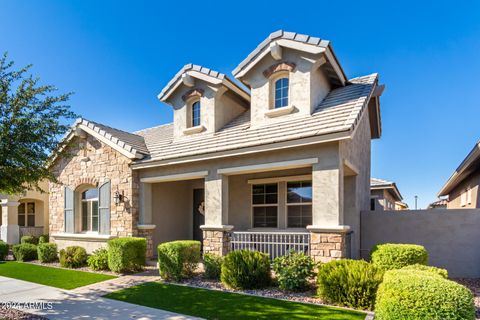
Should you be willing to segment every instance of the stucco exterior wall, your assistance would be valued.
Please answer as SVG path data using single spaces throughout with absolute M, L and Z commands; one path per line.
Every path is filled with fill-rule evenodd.
M 464 180 L 449 193 L 449 200 L 447 204 L 447 209 L 458 209 L 465 208 L 463 209 L 474 208 L 479 208 L 480 206 L 478 194 L 479 194 L 480 176 L 480 171 L 472 174 Z M 471 203 L 468 203 L 464 206 L 461 205 L 461 194 L 467 190 L 467 189 L 471 189 Z
M 64 186 L 68 186 L 74 190 L 78 190 L 85 185 L 97 186 L 110 179 L 111 187 L 110 236 L 131 236 L 136 234 L 136 224 L 138 220 L 138 173 L 130 169 L 131 160 L 105 144 L 88 135 L 86 139 L 77 137 L 73 139 L 67 151 L 70 156 L 57 159 L 52 167 L 52 170 L 59 183 L 50 183 L 50 220 L 49 229 L 51 235 L 64 233 Z M 113 195 L 116 190 L 124 193 L 126 201 L 115 206 Z M 52 237 L 61 247 L 73 240 Z M 77 245 L 83 245 L 89 249 L 93 245 L 87 240 L 76 240 Z M 77 222 L 76 232 L 80 232 Z M 75 212 L 75 216 L 80 213 Z
M 395 208 L 395 201 L 396 201 L 394 197 L 388 190 L 384 189 L 377 189 L 375 190 L 371 190 L 371 194 L 374 198 L 376 201 L 375 210 L 394 210 Z M 389 209 L 388 207 L 387 209 L 387 200 L 391 203 L 393 207 Z
M 368 259 L 370 250 L 377 244 L 384 243 L 410 243 L 424 245 L 429 254 L 429 265 L 435 266 L 447 269 L 450 277 L 461 277 L 476 278 L 480 277 L 479 263 L 480 259 L 480 250 L 478 250 L 478 244 L 480 240 L 480 210 L 476 209 L 441 210 L 431 209 L 429 210 L 407 210 L 399 214 L 395 211 L 374 211 L 362 212 L 361 216 L 362 220 L 361 228 L 362 232 L 361 243 L 362 258 Z

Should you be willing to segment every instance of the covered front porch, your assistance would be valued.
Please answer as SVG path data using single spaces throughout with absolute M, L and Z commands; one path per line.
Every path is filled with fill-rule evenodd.
M 354 255 L 351 238 L 352 231 L 347 220 L 359 212 L 356 190 L 356 169 L 344 162 L 322 161 L 318 158 L 305 158 L 293 160 L 272 162 L 241 166 L 216 168 L 208 167 L 201 171 L 194 171 L 146 177 L 140 178 L 140 233 L 151 238 L 152 250 L 160 243 L 168 241 L 190 239 L 202 241 L 203 251 L 220 255 L 224 255 L 231 250 L 244 249 L 258 250 L 269 254 L 272 259 L 293 250 L 304 252 L 313 256 L 319 261 L 335 258 L 349 257 Z

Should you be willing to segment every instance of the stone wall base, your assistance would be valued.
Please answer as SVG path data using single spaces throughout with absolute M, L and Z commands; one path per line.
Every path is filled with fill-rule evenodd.
M 155 250 L 153 242 L 153 238 L 154 228 L 150 228 L 152 229 L 140 229 L 139 228 L 137 237 L 141 237 L 146 239 L 147 245 L 146 255 L 147 259 L 150 259 L 154 257 Z
M 231 232 L 229 231 L 207 230 L 203 230 L 203 253 L 215 254 L 216 255 L 223 256 L 227 254 L 231 251 Z
M 348 242 L 350 237 L 348 232 L 317 232 L 311 231 L 310 244 L 310 256 L 317 262 L 321 262 L 323 263 L 338 259 L 349 258 L 350 253 L 348 252 L 350 247 Z

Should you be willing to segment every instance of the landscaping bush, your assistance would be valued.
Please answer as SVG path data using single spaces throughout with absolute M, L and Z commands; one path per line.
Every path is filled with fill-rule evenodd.
M 475 318 L 475 310 L 472 293 L 465 287 L 455 282 L 443 278 L 426 271 L 420 271 L 400 269 L 388 271 L 385 274 L 383 283 L 379 286 L 375 308 L 375 319 L 384 320 L 405 320 L 428 319 L 440 319 L 444 320 L 453 319 L 468 319 L 470 320 Z
M 0 241 L 0 261 L 1 261 L 5 260 L 8 254 L 8 250 L 9 250 L 8 244 L 1 240 Z
M 376 293 L 378 287 L 382 281 L 383 275 L 383 269 L 377 267 L 363 260 L 352 260 L 346 259 L 344 260 L 335 260 L 327 263 L 321 266 L 317 275 L 318 293 L 323 299 L 329 302 L 360 309 L 373 309 L 375 302 Z
M 118 273 L 133 272 L 142 269 L 146 262 L 146 238 L 127 237 L 109 240 L 108 243 L 108 266 L 110 270 Z
M 13 246 L 12 248 L 13 254 L 16 260 L 19 261 L 29 261 L 37 259 L 37 248 L 34 244 L 28 243 L 24 243 L 22 244 L 18 244 Z
M 26 235 L 21 237 L 21 244 L 27 244 L 25 243 L 37 245 L 38 243 L 38 238 L 37 238 L 34 236 L 28 235 Z
M 41 235 L 38 240 L 38 244 L 45 243 L 49 243 L 49 235 L 47 234 L 43 234 L 45 235 Z
M 221 267 L 223 261 L 222 257 L 214 254 L 210 254 L 206 253 L 207 254 L 204 254 L 203 262 L 205 271 L 204 274 L 206 278 L 211 279 L 220 279 Z
M 109 270 L 108 265 L 108 253 L 107 249 L 103 248 L 102 248 L 95 250 L 92 255 L 87 258 L 87 263 L 89 267 L 93 270 Z
M 189 240 L 182 240 L 180 241 L 175 241 L 163 243 L 157 247 L 159 268 L 160 274 L 163 278 L 177 280 L 191 276 L 199 263 L 201 255 L 200 250 L 201 244 L 199 241 Z
M 446 279 L 448 279 L 448 271 L 445 269 L 429 266 L 418 264 L 414 264 L 416 265 L 411 265 L 401 268 L 401 270 L 415 270 L 426 271 L 431 273 L 435 275 L 438 275 Z
M 68 268 L 78 268 L 86 265 L 87 255 L 86 251 L 83 247 L 77 246 L 71 246 L 61 250 L 59 255 L 60 259 L 60 266 Z
M 288 254 L 289 255 L 277 257 L 273 262 L 273 269 L 276 275 L 280 289 L 290 291 L 303 291 L 309 288 L 309 279 L 313 278 L 315 274 L 314 272 L 315 264 L 312 258 L 303 253 L 293 251 Z
M 221 281 L 227 286 L 236 289 L 254 289 L 266 287 L 270 284 L 271 280 L 270 261 L 268 255 L 257 251 L 243 250 L 236 250 L 229 253 L 224 259 L 221 269 Z
M 41 243 L 37 246 L 37 250 L 38 258 L 41 262 L 51 262 L 56 261 L 58 257 L 57 254 L 57 245 L 53 243 Z
M 381 244 L 374 247 L 371 252 L 371 262 L 377 266 L 381 267 L 386 270 L 397 269 L 410 265 L 417 264 L 426 265 L 428 261 L 428 253 L 424 247 L 420 245 L 408 244 Z

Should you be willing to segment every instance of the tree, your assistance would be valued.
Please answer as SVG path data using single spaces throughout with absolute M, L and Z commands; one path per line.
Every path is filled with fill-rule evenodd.
M 39 186 L 40 181 L 46 179 L 54 179 L 46 165 L 50 155 L 56 148 L 58 144 L 58 138 L 69 130 L 68 122 L 77 116 L 66 103 L 69 99 L 71 93 L 55 95 L 57 89 L 50 85 L 39 85 L 39 79 L 29 74 L 30 65 L 18 70 L 13 70 L 14 62 L 7 60 L 6 52 L 0 59 L 0 193 L 17 194 L 29 189 L 43 191 Z

